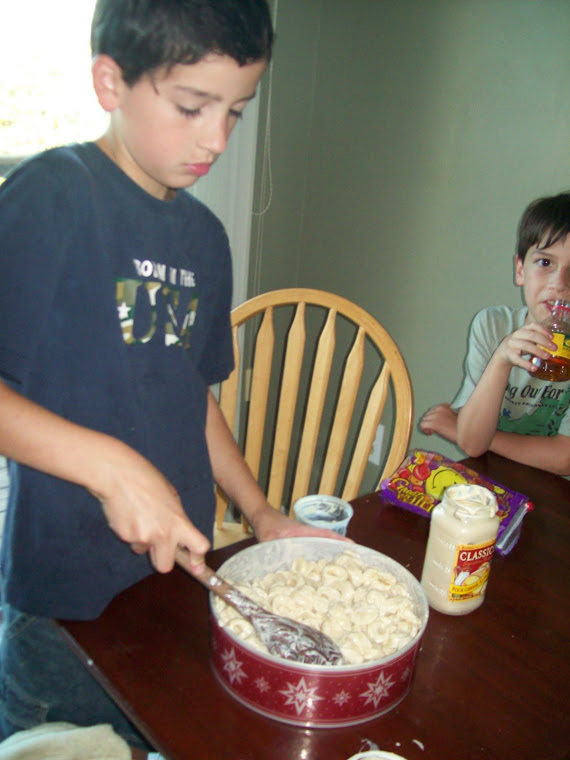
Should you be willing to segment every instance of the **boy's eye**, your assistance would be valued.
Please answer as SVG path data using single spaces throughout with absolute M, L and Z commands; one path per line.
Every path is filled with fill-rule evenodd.
M 191 109 L 178 105 L 177 107 L 180 113 L 184 116 L 188 118 L 197 117 L 200 113 L 200 108 Z
M 180 113 L 187 118 L 195 118 L 201 114 L 201 108 L 187 108 L 177 104 L 177 108 Z M 230 109 L 229 113 L 230 117 L 237 120 L 242 118 L 243 114 L 241 111 Z
M 542 257 L 537 260 L 537 262 L 541 268 L 545 268 L 551 265 L 551 260 L 547 258 L 543 257 Z

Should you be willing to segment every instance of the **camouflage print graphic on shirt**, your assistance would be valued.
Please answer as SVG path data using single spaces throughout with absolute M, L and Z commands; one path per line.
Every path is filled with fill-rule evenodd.
M 194 323 L 198 301 L 194 273 L 189 271 L 167 266 L 151 262 L 135 261 L 135 265 L 142 279 L 117 279 L 116 284 L 116 296 L 118 313 L 124 341 L 128 344 L 149 342 L 154 339 L 163 341 L 166 346 L 176 345 L 185 348 L 189 347 L 191 330 Z

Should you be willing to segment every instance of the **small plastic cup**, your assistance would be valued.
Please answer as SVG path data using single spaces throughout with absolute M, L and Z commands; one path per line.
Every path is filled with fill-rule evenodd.
M 346 535 L 348 523 L 353 515 L 353 507 L 347 502 L 337 497 L 317 494 L 304 497 L 295 502 L 293 509 L 297 521 L 316 528 L 324 528 L 332 530 L 342 536 Z

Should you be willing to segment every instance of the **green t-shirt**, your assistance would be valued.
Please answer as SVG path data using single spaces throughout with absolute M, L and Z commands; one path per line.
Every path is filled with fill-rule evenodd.
M 559 433 L 570 437 L 570 381 L 553 382 L 533 377 L 525 370 L 513 366 L 505 391 L 497 429 L 501 431 L 532 435 L 554 436 Z M 467 355 L 465 363 L 465 377 L 461 388 L 451 406 L 456 410 L 462 407 L 470 397 L 492 355 L 504 337 L 523 326 L 527 315 L 527 307 L 515 309 L 505 306 L 494 306 L 481 311 L 474 318 L 470 329 Z

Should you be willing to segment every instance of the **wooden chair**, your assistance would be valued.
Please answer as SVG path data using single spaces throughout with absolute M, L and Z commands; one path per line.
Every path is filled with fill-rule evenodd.
M 385 474 L 391 474 L 405 457 L 410 439 L 413 411 L 412 389 L 408 372 L 399 350 L 387 331 L 366 311 L 343 297 L 314 289 L 292 288 L 263 293 L 235 308 L 231 314 L 236 369 L 220 388 L 220 406 L 252 471 L 273 507 L 286 510 L 300 497 L 312 493 L 336 495 L 350 501 L 359 494 L 379 425 L 387 413 L 384 464 L 377 467 L 369 491 L 375 489 Z M 244 538 L 248 530 L 247 523 L 227 520 L 228 499 L 218 488 L 214 545 L 218 547 Z M 251 363 L 243 358 L 253 354 Z

